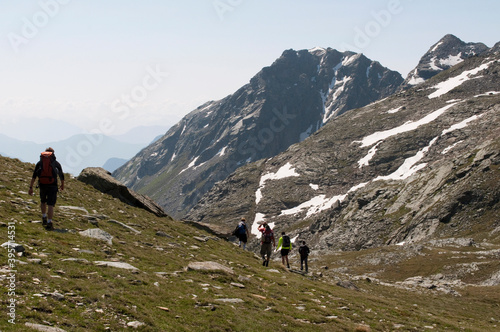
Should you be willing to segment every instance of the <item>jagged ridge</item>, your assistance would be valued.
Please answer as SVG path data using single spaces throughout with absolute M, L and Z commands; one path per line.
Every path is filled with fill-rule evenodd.
M 264 68 L 246 85 L 233 94 L 219 101 L 208 102 L 186 116 L 162 138 L 145 149 L 112 175 L 130 187 L 153 198 L 170 214 L 177 217 L 184 215 L 214 183 L 224 179 L 237 168 L 250 162 L 274 156 L 283 151 L 289 146 L 302 140 L 321 127 L 330 119 L 350 109 L 362 106 L 393 93 L 403 80 L 400 75 L 361 55 L 350 52 L 342 53 L 331 49 L 298 50 L 288 50 L 269 67 Z
M 218 225 L 219 230 L 237 215 L 244 214 L 253 220 L 253 230 L 263 220 L 273 223 L 278 230 L 285 230 L 293 236 L 304 238 L 329 252 L 333 250 L 353 250 L 402 242 L 416 242 L 433 237 L 450 236 L 482 225 L 483 229 L 494 228 L 500 195 L 499 180 L 499 115 L 500 87 L 498 53 L 490 53 L 482 57 L 471 58 L 415 88 L 357 110 L 350 111 L 330 122 L 304 142 L 292 146 L 285 152 L 275 157 L 252 164 L 238 170 L 227 179 L 217 184 L 188 215 L 188 219 L 208 224 Z

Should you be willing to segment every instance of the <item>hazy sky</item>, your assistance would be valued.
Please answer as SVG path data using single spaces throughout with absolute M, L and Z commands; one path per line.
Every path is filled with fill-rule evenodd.
M 482 42 L 490 47 L 500 40 L 500 0 L 453 1 L 401 0 L 364 1 L 303 0 L 98 0 L 0 0 L 0 64 L 0 109 L 2 127 L 23 117 L 54 117 L 89 130 L 100 130 L 107 134 L 118 134 L 137 125 L 172 125 L 189 112 L 206 101 L 220 99 L 232 93 L 245 84 L 263 67 L 268 66 L 287 49 L 309 49 L 317 46 L 361 52 L 385 66 L 398 71 L 405 77 L 429 48 L 448 32 L 467 42 Z

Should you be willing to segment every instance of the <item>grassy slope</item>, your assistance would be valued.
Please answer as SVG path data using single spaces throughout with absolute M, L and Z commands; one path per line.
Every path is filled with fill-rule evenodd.
M 209 234 L 168 218 L 158 218 L 142 210 L 128 206 L 73 179 L 68 179 L 65 191 L 60 194 L 56 211 L 56 231 L 48 232 L 36 221 L 40 219 L 37 197 L 28 196 L 27 191 L 33 165 L 0 157 L 0 219 L 6 224 L 15 225 L 15 242 L 25 245 L 26 253 L 16 265 L 16 326 L 8 323 L 7 308 L 9 297 L 7 291 L 8 280 L 2 277 L 0 327 L 2 331 L 26 331 L 25 322 L 56 326 L 67 331 L 124 331 L 128 322 L 139 321 L 146 324 L 137 330 L 150 331 L 364 331 L 420 331 L 431 327 L 437 330 L 491 331 L 499 325 L 500 287 L 465 288 L 460 297 L 433 292 L 412 292 L 363 280 L 355 282 L 359 290 L 347 289 L 334 285 L 339 276 L 329 272 L 323 278 L 317 275 L 321 265 L 342 266 L 337 262 L 355 262 L 358 258 L 373 252 L 345 253 L 311 262 L 312 275 L 306 276 L 285 271 L 277 261 L 271 264 L 279 273 L 262 268 L 259 258 Z M 80 210 L 62 209 L 61 205 L 83 207 L 92 215 L 100 216 L 99 227 L 114 236 L 113 245 L 81 236 L 77 232 L 94 227 Z M 187 264 L 194 261 L 215 261 L 233 269 L 234 273 L 185 271 Z M 414 274 L 424 261 L 397 265 L 387 277 L 397 279 L 397 270 L 405 278 Z M 91 262 L 101 260 L 127 262 L 138 268 L 138 272 L 109 267 L 99 267 Z M 9 276 L 7 250 L 0 250 L 0 276 Z M 138 235 L 116 224 L 110 223 L 108 219 L 116 219 L 142 232 Z M 0 241 L 7 242 L 8 228 L 4 225 L 0 230 Z M 223 298 L 240 298 L 243 303 L 224 303 L 216 300 Z M 62 260 L 68 258 L 86 259 L 88 263 Z M 207 242 L 197 241 L 193 236 L 210 237 Z M 244 289 L 233 286 L 232 282 L 244 284 Z M 157 236 L 157 231 L 162 231 L 171 237 Z M 50 295 L 56 292 L 65 298 Z M 41 259 L 40 263 L 28 260 Z M 158 308 L 167 307 L 169 312 Z M 298 266 L 295 259 L 291 265 Z

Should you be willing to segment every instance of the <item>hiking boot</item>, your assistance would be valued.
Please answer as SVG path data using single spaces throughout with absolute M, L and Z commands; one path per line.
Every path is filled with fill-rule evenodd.
M 290 265 L 287 265 L 287 268 L 290 269 Z
M 48 218 L 46 217 L 42 217 L 42 224 L 44 227 L 48 225 L 47 224 Z
M 47 223 L 46 228 L 46 230 L 47 230 L 49 231 L 54 229 L 53 224 L 54 223 L 51 222 Z
M 265 266 L 268 267 L 269 262 L 267 259 L 265 262 Z

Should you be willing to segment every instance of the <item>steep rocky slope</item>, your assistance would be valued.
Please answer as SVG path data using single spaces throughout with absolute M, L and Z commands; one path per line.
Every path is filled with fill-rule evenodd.
M 332 49 L 318 49 L 296 51 L 288 50 L 270 66 L 263 69 L 244 86 L 233 94 L 221 100 L 209 102 L 190 113 L 168 131 L 165 136 L 143 150 L 112 175 L 129 187 L 154 199 L 171 215 L 178 217 L 183 216 L 216 182 L 224 179 L 236 169 L 250 162 L 274 156 L 293 144 L 303 140 L 333 118 L 350 109 L 363 106 L 394 93 L 403 80 L 399 73 L 391 71 L 361 54 L 349 52 L 342 53 Z
M 472 57 L 418 86 L 362 108 L 350 111 L 335 119 L 303 142 L 292 146 L 280 155 L 245 166 L 214 186 L 188 214 L 187 219 L 207 224 L 220 232 L 228 232 L 241 214 L 252 220 L 252 228 L 255 234 L 257 225 L 264 221 L 272 224 L 278 232 L 285 230 L 294 237 L 308 240 L 326 253 L 335 250 L 354 250 L 399 243 L 411 243 L 429 239 L 495 231 L 499 228 L 500 173 L 499 169 L 500 157 L 500 102 L 499 54 L 493 51 L 477 57 Z

